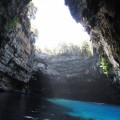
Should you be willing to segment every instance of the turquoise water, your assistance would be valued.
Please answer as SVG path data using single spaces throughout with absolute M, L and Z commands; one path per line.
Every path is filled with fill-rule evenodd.
M 0 120 L 120 120 L 120 106 L 112 106 L 103 104 L 91 103 L 87 102 L 77 101 L 62 99 L 51 99 L 41 98 L 41 95 L 37 94 L 31 94 L 7 93 L 0 93 Z
M 120 120 L 120 106 L 107 105 L 103 104 L 94 103 L 86 102 L 77 101 L 62 99 L 46 99 L 50 102 L 57 105 L 61 106 L 65 108 L 68 108 L 68 111 L 63 111 L 64 113 L 73 117 L 84 118 L 82 119 L 91 120 Z

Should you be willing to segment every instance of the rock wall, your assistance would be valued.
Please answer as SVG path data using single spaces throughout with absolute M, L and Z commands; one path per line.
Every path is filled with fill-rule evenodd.
M 17 90 L 17 85 L 19 86 L 20 84 L 25 83 L 26 83 L 31 79 L 32 75 L 32 71 L 34 70 L 33 66 L 34 62 L 34 46 L 32 42 L 30 27 L 30 23 L 25 12 L 26 11 L 26 7 L 30 0 L 14 1 L 16 0 L 3 0 L 5 1 L 0 1 L 0 5 L 2 12 L 1 10 L 0 17 L 0 61 L 0 89 L 9 90 L 16 88 Z M 16 81 L 16 86 L 13 81 Z
M 38 92 L 42 94 L 45 96 L 52 98 L 52 97 L 57 98 L 76 99 L 86 101 L 90 101 L 103 103 L 120 104 L 120 97 L 119 92 L 113 85 L 111 80 L 103 73 L 101 68 L 99 67 L 100 65 L 100 60 L 98 55 L 95 55 L 91 57 L 86 58 L 86 57 L 77 56 L 73 55 L 61 55 L 63 56 L 57 55 L 59 56 L 52 56 L 44 59 L 46 62 L 48 66 L 46 72 L 39 72 L 34 75 L 38 78 L 36 80 L 32 81 L 29 82 L 30 86 L 32 92 Z
M 91 37 L 91 41 L 93 42 L 93 45 L 97 50 L 100 55 L 101 56 L 105 54 L 106 54 L 109 60 L 112 65 L 111 75 L 112 73 L 113 78 L 113 80 L 119 83 L 120 83 L 120 14 L 119 10 L 120 2 L 119 0 L 65 0 L 65 4 L 69 7 L 71 14 L 76 21 L 76 22 L 80 22 L 84 27 L 88 33 Z
M 31 57 L 33 47 L 30 41 L 31 40 L 26 37 L 25 37 L 24 33 L 21 29 L 17 34 L 13 33 L 10 34 L 8 38 L 9 39 L 8 41 L 4 41 L 4 43 L 2 43 L 2 46 L 0 50 L 0 71 L 4 73 L 21 81 L 27 82 L 30 78 L 29 74 L 28 74 L 30 70 L 30 66 L 29 68 L 28 65 L 27 65 L 29 61 L 28 62 L 29 57 Z M 22 34 L 24 35 L 19 35 Z M 25 38 L 22 38 L 23 37 Z

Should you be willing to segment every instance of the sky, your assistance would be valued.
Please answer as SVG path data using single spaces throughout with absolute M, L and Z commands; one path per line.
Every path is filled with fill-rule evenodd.
M 32 0 L 32 1 L 37 8 L 38 9 L 36 15 L 36 19 L 31 21 L 32 26 L 36 27 L 37 28 L 39 32 L 39 36 L 35 44 L 36 46 L 40 47 L 40 49 L 44 50 L 44 48 L 53 49 L 59 45 L 59 43 L 70 43 L 77 44 L 75 45 L 81 44 L 82 41 L 89 39 L 89 37 L 87 33 L 85 31 L 83 27 L 79 24 L 75 22 L 75 21 L 70 14 L 70 12 L 67 6 L 64 5 L 64 0 Z

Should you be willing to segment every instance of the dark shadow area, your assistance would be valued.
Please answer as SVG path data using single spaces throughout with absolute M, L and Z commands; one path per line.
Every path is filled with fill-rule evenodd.
M 48 64 L 48 70 L 46 71 L 50 71 L 50 73 L 44 74 L 42 73 L 40 76 L 39 72 L 37 73 L 39 77 L 37 79 L 35 84 L 35 81 L 31 82 L 31 86 L 35 88 L 37 92 L 40 88 L 40 93 L 47 97 L 61 98 L 65 98 L 69 99 L 86 101 L 103 103 L 114 104 L 120 104 L 120 97 L 118 89 L 114 87 L 114 83 L 103 73 L 101 68 L 99 66 L 99 57 L 96 55 L 92 57 L 84 58 L 86 57 L 79 57 L 73 56 L 75 57 L 65 55 L 63 56 L 56 56 L 52 57 L 47 60 Z
M 23 94 L 13 93 L 14 94 L 6 93 L 0 93 L 0 120 L 29 120 L 27 119 L 34 120 L 43 120 L 47 119 L 58 120 L 83 120 L 85 119 L 75 118 L 77 117 L 72 117 L 63 113 L 68 111 L 67 109 L 53 104 L 49 102 L 44 99 L 41 98 L 41 95 L 37 94 L 26 94 L 28 95 Z
M 43 96 L 47 94 L 52 95 L 53 91 L 52 92 L 51 84 L 49 80 L 49 76 L 48 75 L 43 73 L 39 70 L 37 72 L 36 70 L 33 74 L 33 77 L 31 79 L 28 83 L 29 88 L 30 92 L 34 93 L 38 93 L 42 95 Z

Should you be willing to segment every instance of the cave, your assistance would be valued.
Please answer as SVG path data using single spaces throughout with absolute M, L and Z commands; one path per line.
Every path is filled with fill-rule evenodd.
M 86 43 L 80 48 L 76 45 L 69 45 L 65 44 L 59 45 L 59 53 L 56 49 L 52 52 L 46 49 L 46 53 L 42 52 L 41 48 L 37 48 L 35 45 L 36 38 L 40 35 L 36 29 L 31 28 L 31 19 L 35 19 L 35 14 L 37 13 L 37 9 L 34 5 L 31 0 L 1 0 L 0 3 L 0 120 L 28 120 L 26 119 L 35 120 L 105 120 L 119 120 L 120 118 L 120 54 L 120 27 L 119 23 L 120 19 L 120 15 L 119 11 L 120 1 L 118 0 L 64 0 L 65 7 L 69 10 L 70 18 L 72 20 L 77 24 L 83 26 L 85 32 L 88 36 L 90 45 Z M 46 44 L 54 44 L 48 34 L 48 43 L 46 40 Z M 57 31 L 57 23 L 65 30 L 65 25 L 61 25 L 58 20 L 57 22 L 55 31 Z M 47 17 L 49 18 L 45 20 L 47 27 L 47 22 L 53 27 L 50 21 L 50 16 Z M 61 22 L 69 19 L 65 15 L 63 20 L 61 17 Z M 67 32 L 71 29 L 76 32 L 73 28 L 68 25 Z M 47 9 L 47 15 L 53 12 Z M 59 19 L 60 14 L 54 16 Z M 46 8 L 50 5 L 46 3 Z M 56 13 L 58 9 L 53 9 Z M 63 37 L 59 37 L 57 33 L 56 35 L 60 39 Z M 64 10 L 60 8 L 61 11 L 65 12 Z M 79 40 L 77 40 L 77 44 L 79 44 Z M 82 32 L 79 37 L 82 37 Z M 59 5 L 55 4 L 57 8 Z M 39 20 L 37 24 L 39 27 Z

